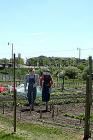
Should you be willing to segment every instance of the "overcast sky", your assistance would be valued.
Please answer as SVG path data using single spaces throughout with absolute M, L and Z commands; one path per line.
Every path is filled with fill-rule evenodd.
M 80 57 L 83 58 L 88 58 L 89 55 L 93 56 L 93 0 L 0 0 L 0 58 L 10 58 L 11 56 L 11 44 L 12 42 L 14 47 L 14 51 L 18 56 L 18 53 L 21 53 L 21 57 L 26 58 L 43 55 L 48 56 L 74 57 L 79 57 L 79 52 L 77 48 L 81 49 Z M 8 42 L 10 42 L 10 44 L 8 47 Z

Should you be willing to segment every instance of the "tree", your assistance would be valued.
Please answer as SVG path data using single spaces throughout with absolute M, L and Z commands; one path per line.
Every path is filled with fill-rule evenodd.
M 24 59 L 22 58 L 16 57 L 16 64 L 19 65 L 19 64 L 23 65 L 24 63 Z
M 7 64 L 9 63 L 9 60 L 5 58 L 1 59 L 0 58 L 0 63 Z
M 76 77 L 77 75 L 78 77 L 79 69 L 77 67 L 69 66 L 64 68 L 65 74 L 66 77 L 67 75 L 69 79 L 75 79 Z

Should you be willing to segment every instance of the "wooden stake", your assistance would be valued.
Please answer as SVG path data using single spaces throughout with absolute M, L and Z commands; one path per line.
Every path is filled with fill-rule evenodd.
M 46 102 L 46 111 L 48 111 L 48 102 Z
M 57 108 L 57 117 L 59 113 L 58 105 Z
M 40 119 L 42 119 L 42 110 L 40 108 Z
M 31 115 L 32 108 L 31 104 L 30 107 L 30 113 Z
M 54 104 L 52 107 L 52 118 L 54 118 Z
M 4 113 L 4 102 L 3 104 L 3 115 Z
M 20 112 L 20 121 L 21 119 L 21 110 Z
M 51 103 L 50 105 L 50 113 L 51 111 Z

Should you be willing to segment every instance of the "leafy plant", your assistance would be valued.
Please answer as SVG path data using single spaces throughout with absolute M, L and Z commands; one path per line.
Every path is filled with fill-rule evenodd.
M 75 79 L 79 72 L 79 69 L 77 67 L 69 66 L 64 68 L 65 72 L 65 75 L 68 76 L 69 79 Z

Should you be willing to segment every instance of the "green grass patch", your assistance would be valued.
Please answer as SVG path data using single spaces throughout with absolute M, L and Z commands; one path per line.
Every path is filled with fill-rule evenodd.
M 13 134 L 13 128 L 13 124 L 11 123 L 11 119 L 9 118 L 7 118 L 1 114 L 0 117 L 0 124 L 4 124 L 2 125 L 5 126 L 5 131 L 2 131 L 1 127 L 0 130 L 0 139 L 3 140 L 80 140 L 80 139 L 82 135 L 80 131 L 77 132 L 72 130 L 72 131 L 68 128 L 64 128 L 56 126 L 49 125 L 43 124 L 44 125 L 40 124 L 36 124 L 23 122 L 18 121 L 17 124 L 17 130 L 16 134 Z M 12 128 L 12 129 L 10 129 L 10 133 L 7 128 L 11 128 Z
M 0 140 L 26 140 L 22 138 L 17 136 L 13 133 L 5 133 L 4 130 L 2 131 L 0 131 Z

